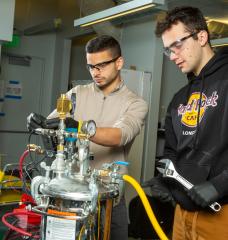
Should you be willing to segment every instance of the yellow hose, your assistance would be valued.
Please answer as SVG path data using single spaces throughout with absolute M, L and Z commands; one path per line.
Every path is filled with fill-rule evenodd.
M 0 171 L 0 185 L 2 183 L 5 173 L 2 171 Z
M 146 196 L 146 195 L 143 190 L 139 184 L 135 179 L 128 175 L 123 175 L 123 179 L 127 182 L 131 184 L 134 187 L 138 194 L 143 204 L 149 218 L 151 223 L 155 230 L 161 240 L 168 240 L 167 236 L 165 234 L 159 224 L 153 212 L 149 202 Z

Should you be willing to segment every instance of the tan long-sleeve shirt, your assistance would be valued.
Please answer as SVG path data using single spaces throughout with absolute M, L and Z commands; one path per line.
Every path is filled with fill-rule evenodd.
M 147 103 L 140 97 L 128 89 L 124 83 L 122 82 L 118 88 L 107 96 L 104 96 L 103 92 L 93 83 L 85 85 L 76 86 L 67 93 L 67 97 L 71 100 L 71 94 L 76 92 L 76 108 L 73 116 L 75 120 L 80 120 L 84 121 L 89 120 L 95 120 L 97 127 L 106 127 L 121 128 L 121 141 L 118 147 L 108 147 L 99 145 L 91 142 L 90 149 L 94 156 L 94 160 L 90 161 L 91 168 L 100 168 L 103 163 L 109 163 L 115 161 L 125 161 L 126 157 L 135 138 L 139 133 L 143 126 L 148 109 Z M 56 117 L 57 113 L 56 110 L 48 116 L 49 118 Z

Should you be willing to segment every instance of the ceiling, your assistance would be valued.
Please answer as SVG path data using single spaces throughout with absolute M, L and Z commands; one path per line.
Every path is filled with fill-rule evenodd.
M 190 0 L 192 1 L 186 0 L 169 0 L 167 1 L 168 5 L 169 10 L 170 9 L 176 6 L 180 6 L 180 5 L 184 6 L 185 5 L 189 5 L 200 8 L 202 12 L 203 12 L 205 16 L 210 18 L 225 22 L 228 24 L 228 0 Z
M 84 16 L 107 9 L 126 2 L 130 0 L 16 0 L 15 21 L 15 25 L 20 29 L 24 29 L 30 25 L 35 25 L 43 21 L 43 22 L 56 16 L 64 18 L 68 21 L 67 24 L 73 25 L 73 20 L 80 17 Z M 166 5 L 167 9 L 171 9 L 177 6 L 181 6 L 188 5 L 200 8 L 205 16 L 209 19 L 213 21 L 211 25 L 212 32 L 214 31 L 213 35 L 219 38 L 224 37 L 228 37 L 228 0 L 166 0 Z M 108 34 L 110 31 L 117 32 L 118 30 L 112 23 L 108 22 L 109 23 L 94 25 L 93 29 L 97 32 L 102 31 Z M 45 17 L 44 13 L 45 10 L 47 12 Z

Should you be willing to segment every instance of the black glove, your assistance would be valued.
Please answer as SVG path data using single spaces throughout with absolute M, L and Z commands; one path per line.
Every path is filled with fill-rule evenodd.
M 31 132 L 37 128 L 53 129 L 57 129 L 58 127 L 59 122 L 59 118 L 46 119 L 45 117 L 39 114 L 35 113 L 31 113 L 27 118 L 27 129 Z
M 35 113 L 31 113 L 27 118 L 27 128 L 31 133 L 34 129 L 39 128 L 43 128 L 44 123 L 46 119 L 46 118 L 39 114 Z
M 34 130 L 37 128 L 53 129 L 57 129 L 59 124 L 59 118 L 55 118 L 47 119 L 43 116 L 39 114 L 35 113 L 31 113 L 27 118 L 27 126 L 28 130 L 32 132 Z M 78 122 L 73 119 L 69 117 L 65 119 L 65 124 L 67 128 L 78 128 Z
M 208 182 L 201 183 L 203 184 L 196 185 L 189 190 L 188 192 L 188 196 L 198 205 L 204 208 L 204 207 L 208 206 L 212 203 L 216 201 L 219 197 L 219 195 L 213 184 L 207 181 Z
M 78 128 L 79 122 L 73 119 L 74 118 L 67 117 L 65 120 L 66 129 L 67 128 Z
M 142 183 L 142 187 L 150 187 L 151 189 L 152 197 L 159 199 L 162 202 L 169 202 L 174 206 L 177 204 L 172 196 L 171 192 L 169 190 L 166 186 L 162 179 L 163 178 L 159 176 L 151 179 L 143 184 Z

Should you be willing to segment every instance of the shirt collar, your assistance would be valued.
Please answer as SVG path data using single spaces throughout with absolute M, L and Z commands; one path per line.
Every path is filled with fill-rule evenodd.
M 124 81 L 122 79 L 119 84 L 117 86 L 109 95 L 114 93 L 120 90 L 120 88 L 121 90 L 124 85 Z M 94 86 L 94 89 L 98 92 L 102 92 L 102 90 L 94 83 L 93 82 Z

